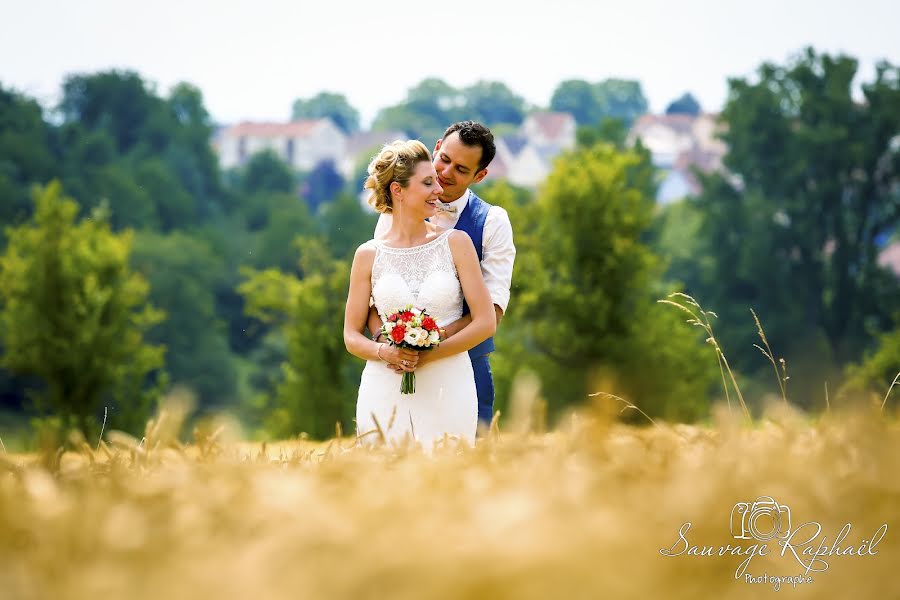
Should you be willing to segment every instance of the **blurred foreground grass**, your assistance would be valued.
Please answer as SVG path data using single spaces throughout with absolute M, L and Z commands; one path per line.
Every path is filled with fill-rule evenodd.
M 811 573 L 814 582 L 795 586 L 784 584 L 781 593 L 813 598 L 900 598 L 900 579 L 896 578 L 900 541 L 900 429 L 896 420 L 869 413 L 829 414 L 815 423 L 782 407 L 750 428 L 720 412 L 713 426 L 661 425 L 643 428 L 622 425 L 597 410 L 571 417 L 559 431 L 493 434 L 473 448 L 443 448 L 428 456 L 413 448 L 360 448 L 350 439 L 258 445 L 227 439 L 227 432 L 197 433 L 195 444 L 180 445 L 181 416 L 168 414 L 150 424 L 143 442 L 112 432 L 98 448 L 75 439 L 80 451 L 19 455 L 0 452 L 0 597 L 6 599 L 168 598 L 682 598 L 755 597 L 776 593 L 772 584 L 753 584 L 734 576 L 744 556 L 662 556 L 660 549 L 679 549 L 679 528 L 690 521 L 689 543 L 716 547 L 755 542 L 733 538 L 730 520 L 733 506 L 767 495 L 790 508 L 793 524 L 818 521 L 827 547 L 847 522 L 853 527 L 841 547 L 859 545 L 885 523 L 889 529 L 872 556 L 830 556 L 828 571 Z M 772 543 L 769 555 L 752 557 L 746 573 L 796 577 L 804 568 Z

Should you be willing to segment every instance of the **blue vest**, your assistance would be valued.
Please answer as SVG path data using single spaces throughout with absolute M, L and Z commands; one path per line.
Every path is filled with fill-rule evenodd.
M 476 250 L 479 261 L 483 260 L 483 230 L 487 215 L 491 205 L 481 199 L 472 192 L 467 203 L 461 214 L 454 228 L 466 232 L 472 240 Z M 494 341 L 492 337 L 487 339 L 469 351 L 470 358 L 476 358 L 494 351 Z M 470 314 L 469 306 L 463 301 L 463 315 Z

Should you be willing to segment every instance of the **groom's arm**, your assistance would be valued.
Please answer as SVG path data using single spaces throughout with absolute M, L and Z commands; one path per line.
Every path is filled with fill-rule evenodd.
M 382 321 L 373 304 L 369 308 L 369 313 L 367 319 L 367 328 L 372 338 L 377 341 L 377 337 L 380 336 L 380 332 L 382 327 Z
M 449 324 L 444 327 L 444 334 L 441 339 L 445 339 L 457 333 L 470 323 L 472 322 L 471 315 L 468 314 Z M 499 325 L 503 316 L 503 310 L 499 305 L 495 304 L 493 306 L 495 313 L 497 327 Z
M 512 274 L 516 251 L 513 241 L 513 232 L 506 210 L 498 206 L 491 206 L 485 221 L 482 254 L 481 268 L 484 280 L 492 299 L 498 327 L 509 303 Z M 471 318 L 467 315 L 445 327 L 447 338 L 458 332 L 471 322 Z

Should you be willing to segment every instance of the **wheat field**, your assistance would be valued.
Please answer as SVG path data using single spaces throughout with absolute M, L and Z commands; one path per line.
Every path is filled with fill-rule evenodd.
M 110 431 L 96 447 L 77 437 L 69 441 L 74 450 L 17 455 L 0 452 L 0 596 L 5 600 L 126 598 L 130 600 L 197 598 L 752 598 L 778 593 L 811 598 L 900 598 L 900 537 L 900 425 L 876 411 L 826 415 L 815 421 L 781 406 L 750 426 L 721 408 L 710 426 L 657 424 L 644 427 L 624 425 L 600 405 L 565 418 L 556 431 L 541 432 L 521 417 L 502 434 L 496 427 L 472 449 L 448 444 L 427 454 L 414 447 L 363 448 L 348 436 L 321 444 L 299 440 L 264 445 L 241 442 L 222 428 L 195 431 L 193 444 L 178 443 L 184 416 L 173 409 L 150 422 L 143 441 Z M 828 569 L 815 562 L 811 583 L 772 579 L 802 576 L 800 536 L 790 540 L 799 557 L 781 555 L 777 540 L 769 542 L 768 554 L 754 554 L 737 577 L 741 565 L 756 540 L 735 538 L 731 512 L 738 502 L 751 503 L 766 495 L 789 509 L 793 528 L 814 521 L 822 531 L 812 542 Z M 839 550 L 881 537 L 861 555 L 825 555 L 844 524 L 852 524 Z M 710 547 L 713 556 L 693 556 L 688 546 Z M 757 531 L 777 530 L 759 518 Z

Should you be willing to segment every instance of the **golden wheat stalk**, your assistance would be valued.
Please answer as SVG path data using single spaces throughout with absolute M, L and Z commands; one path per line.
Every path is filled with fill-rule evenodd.
M 786 388 L 788 378 L 786 368 L 786 363 L 783 357 L 779 359 L 782 369 L 782 374 L 779 374 L 778 368 L 775 361 L 773 353 L 766 337 L 760 321 L 755 311 L 751 307 L 750 311 L 754 319 L 757 329 L 759 335 L 766 348 L 764 349 L 757 344 L 753 344 L 771 363 L 775 372 L 776 376 L 781 392 L 784 403 L 787 405 Z
M 102 440 L 105 427 L 107 421 L 108 407 L 104 406 L 104 416 L 102 424 L 100 433 L 98 437 L 98 441 L 97 448 L 99 451 L 99 445 Z
M 686 321 L 691 325 L 701 327 L 706 331 L 708 336 L 706 342 L 712 345 L 716 352 L 719 363 L 720 372 L 726 397 L 727 407 L 731 410 L 729 390 L 725 374 L 727 372 L 746 418 L 751 423 L 752 417 L 743 397 L 742 393 L 732 370 L 714 334 L 713 328 L 709 317 L 719 318 L 717 314 L 712 311 L 705 311 L 694 298 L 681 292 L 676 292 L 669 295 L 668 298 L 680 298 L 696 308 L 700 316 L 686 306 L 670 299 L 661 299 L 656 302 L 673 306 L 685 312 L 692 317 Z
M 590 397 L 598 397 L 596 396 L 612 398 L 621 401 L 625 406 L 620 410 L 619 414 L 622 414 L 625 410 L 632 409 L 637 411 L 650 421 L 653 425 L 658 426 L 658 424 L 648 415 L 636 405 L 616 395 L 605 392 L 596 392 L 588 395 Z
M 886 404 L 888 398 L 891 392 L 894 387 L 900 380 L 900 372 L 898 372 L 894 379 L 885 396 L 881 406 L 881 410 L 882 412 Z

